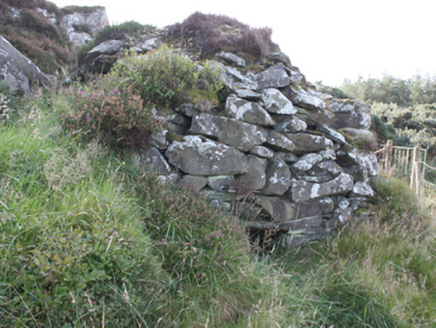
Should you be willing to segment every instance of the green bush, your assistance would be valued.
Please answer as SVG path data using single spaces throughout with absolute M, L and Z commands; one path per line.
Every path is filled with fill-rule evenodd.
M 79 134 L 82 140 L 88 140 L 97 139 L 112 147 L 138 149 L 143 148 L 146 144 L 148 135 L 161 129 L 161 124 L 152 113 L 152 103 L 146 103 L 137 95 L 133 93 L 131 88 L 120 91 L 114 82 L 110 77 L 104 77 L 102 80 L 92 83 L 87 87 L 73 91 L 70 96 L 71 106 L 70 111 L 62 114 L 63 123 L 66 129 L 74 134 Z
M 222 84 L 218 80 L 218 76 L 217 72 L 211 69 L 207 61 L 202 69 L 198 68 L 198 63 L 181 54 L 176 54 L 174 50 L 163 44 L 159 49 L 151 51 L 147 54 L 138 56 L 134 52 L 130 52 L 126 57 L 118 61 L 114 66 L 110 75 L 115 79 L 120 81 L 120 89 L 131 88 L 135 93 L 139 94 L 144 101 L 151 102 L 159 106 L 171 106 L 179 104 L 183 102 L 190 91 L 196 87 L 196 84 L 199 79 L 205 80 L 208 84 L 208 91 L 212 92 L 216 92 L 221 88 Z

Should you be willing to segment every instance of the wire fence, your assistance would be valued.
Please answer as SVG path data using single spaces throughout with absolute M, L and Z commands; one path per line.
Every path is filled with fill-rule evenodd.
M 419 145 L 415 147 L 410 147 L 394 146 L 392 141 L 388 141 L 385 147 L 375 152 L 378 156 L 381 167 L 388 171 L 394 170 L 399 175 L 409 179 L 411 189 L 415 190 L 418 195 L 421 195 L 424 188 L 436 189 L 436 185 L 430 182 L 425 179 L 427 172 L 432 171 L 436 172 L 436 168 L 431 166 L 427 162 L 428 152 L 426 148 L 421 148 Z

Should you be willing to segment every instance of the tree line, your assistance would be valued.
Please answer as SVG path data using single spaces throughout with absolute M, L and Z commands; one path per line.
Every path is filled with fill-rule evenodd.
M 340 89 L 346 94 L 351 97 L 369 103 L 394 103 L 401 107 L 408 107 L 420 104 L 431 104 L 436 103 L 436 77 L 416 75 L 406 80 L 389 75 L 385 75 L 381 78 L 371 78 L 365 79 L 360 76 L 356 82 L 345 80 Z

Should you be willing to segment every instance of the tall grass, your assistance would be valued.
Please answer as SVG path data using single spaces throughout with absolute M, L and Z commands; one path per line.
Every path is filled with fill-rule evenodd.
M 0 326 L 23 327 L 27 326 L 68 327 L 76 326 L 161 327 L 414 327 L 435 325 L 436 249 L 432 219 L 405 183 L 387 176 L 375 186 L 381 203 L 359 214 L 360 221 L 347 227 L 334 238 L 289 251 L 279 250 L 269 253 L 251 246 L 238 219 L 211 208 L 201 196 L 160 184 L 152 172 L 134 166 L 129 153 L 117 152 L 94 141 L 85 142 L 63 130 L 60 116 L 71 103 L 68 93 L 47 92 L 44 96 L 28 99 L 15 108 L 15 114 L 0 123 Z

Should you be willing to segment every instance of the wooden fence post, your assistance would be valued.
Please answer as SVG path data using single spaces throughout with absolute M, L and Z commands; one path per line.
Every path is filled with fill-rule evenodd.
M 386 147 L 387 149 L 385 160 L 385 166 L 386 170 L 390 170 L 392 161 L 393 151 L 393 144 L 392 140 L 389 140 L 387 143 Z
M 420 179 L 419 177 L 420 173 L 418 157 L 419 151 L 419 145 L 414 148 L 412 166 L 410 188 L 416 190 L 416 192 L 419 196 L 420 190 Z

